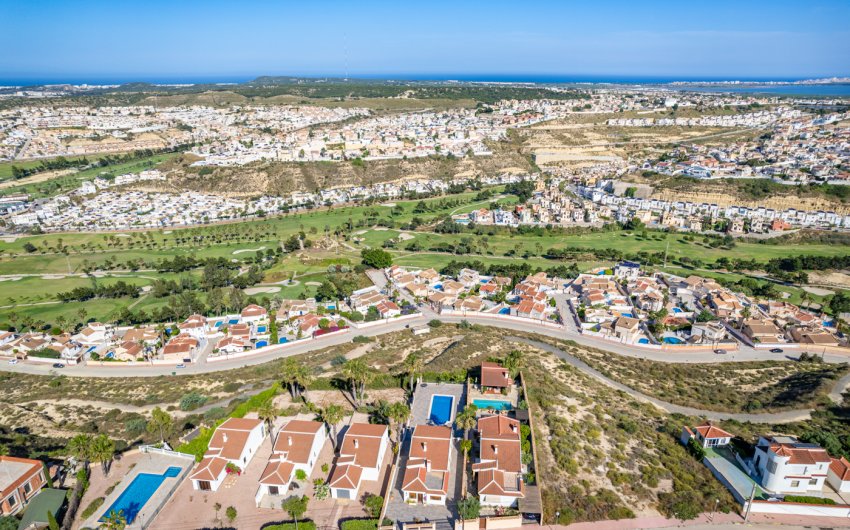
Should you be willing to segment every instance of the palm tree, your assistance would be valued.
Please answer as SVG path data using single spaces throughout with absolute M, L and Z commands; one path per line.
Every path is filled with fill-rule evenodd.
M 472 404 L 466 406 L 463 411 L 456 416 L 455 421 L 456 427 L 463 430 L 467 433 L 477 425 L 477 406 Z
M 524 360 L 524 356 L 523 352 L 516 350 L 511 350 L 506 357 L 503 363 L 504 367 L 510 372 L 512 377 L 516 377 L 522 368 Z
M 100 463 L 101 465 L 104 476 L 108 476 L 109 469 L 115 453 L 115 443 L 105 434 L 101 434 L 93 439 L 91 444 L 90 451 L 92 459 Z
M 369 368 L 362 359 L 354 359 L 346 362 L 342 368 L 342 374 L 349 382 L 351 386 L 352 397 L 358 407 L 361 406 L 365 393 L 366 386 L 371 379 L 373 374 Z
M 395 402 L 388 407 L 387 411 L 387 415 L 390 420 L 396 427 L 396 443 L 400 445 L 403 425 L 406 423 L 410 416 L 411 412 L 409 406 L 404 402 Z
M 259 406 L 257 412 L 259 420 L 260 419 L 265 423 L 269 434 L 270 441 L 273 445 L 274 442 L 272 429 L 275 420 L 278 416 L 278 410 L 274 405 L 271 397 Z
M 414 352 L 408 355 L 405 359 L 403 365 L 409 377 L 409 391 L 413 393 L 413 389 L 416 376 L 423 368 L 424 364 L 424 360 L 420 354 Z
M 117 511 L 113 510 L 104 518 L 104 521 L 100 528 L 106 530 L 122 530 L 126 528 L 127 522 L 122 509 Z
M 281 377 L 284 383 L 289 389 L 291 396 L 295 399 L 301 398 L 303 392 L 312 381 L 312 374 L 307 366 L 297 361 L 295 358 L 289 357 L 284 360 L 281 369 Z
M 85 434 L 80 434 L 73 437 L 68 443 L 67 449 L 69 454 L 75 458 L 79 462 L 83 462 L 84 469 L 88 469 L 92 453 L 91 448 L 93 439 L 91 435 Z
M 326 425 L 330 431 L 332 444 L 336 451 L 337 446 L 337 424 L 344 418 L 344 409 L 339 404 L 330 404 L 319 411 L 319 417 Z

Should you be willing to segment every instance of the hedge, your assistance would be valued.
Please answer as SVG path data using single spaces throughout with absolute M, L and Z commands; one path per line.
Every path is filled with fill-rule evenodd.
M 106 498 L 102 497 L 98 497 L 91 501 L 82 512 L 81 515 L 82 520 L 85 520 L 92 516 L 103 504 Z
M 833 499 L 820 497 L 791 495 L 787 495 L 783 498 L 785 502 L 792 502 L 808 504 L 819 505 L 835 505 L 836 503 Z
M 340 530 L 376 530 L 378 525 L 378 519 L 354 519 L 343 521 L 340 525 Z
M 262 530 L 296 530 L 296 525 L 293 521 L 292 523 L 285 523 L 262 527 Z M 299 521 L 297 525 L 297 530 L 315 530 L 316 526 L 314 522 L 309 520 L 305 520 L 303 521 Z

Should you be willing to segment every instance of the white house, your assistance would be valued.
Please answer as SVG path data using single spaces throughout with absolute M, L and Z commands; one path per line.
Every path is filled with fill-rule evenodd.
M 834 488 L 837 492 L 844 493 L 850 493 L 850 461 L 843 457 L 839 458 L 833 458 L 829 467 L 827 479 L 828 484 Z
M 629 261 L 623 261 L 614 267 L 613 273 L 615 277 L 632 281 L 636 279 L 640 274 L 640 264 Z
M 377 481 L 381 472 L 381 468 L 389 443 L 389 432 L 386 425 L 354 423 L 346 431 L 339 449 L 339 455 L 329 478 L 332 498 L 347 499 L 357 499 L 361 481 Z
M 190 477 L 194 489 L 202 491 L 217 491 L 227 474 L 227 465 L 232 464 L 242 470 L 247 466 L 266 436 L 265 423 L 259 419 L 231 418 L 223 423 L 215 430 L 203 459 Z
M 810 491 L 822 491 L 832 460 L 826 451 L 816 444 L 799 442 L 794 436 L 775 436 L 770 438 L 760 437 L 753 458 L 753 465 L 761 480 L 761 484 L 765 489 L 775 493 L 804 493 Z
M 479 449 L 479 459 L 471 468 L 477 476 L 477 487 L 481 505 L 487 506 L 516 507 L 520 498 L 524 497 L 524 484 L 522 478 L 523 466 L 521 456 L 521 445 L 520 422 L 502 415 L 492 415 L 478 419 Z
M 445 505 L 448 492 L 450 475 L 452 471 L 451 461 L 452 449 L 452 433 L 450 428 L 446 426 L 417 425 L 414 430 L 410 445 L 402 482 L 402 491 L 404 495 L 404 501 L 408 503 Z
M 694 439 L 700 447 L 705 448 L 711 447 L 726 446 L 731 442 L 733 435 L 713 425 L 709 422 L 706 422 L 692 429 L 684 425 L 680 441 L 686 446 L 690 439 Z
M 255 304 L 250 304 L 243 309 L 241 313 L 241 321 L 245 323 L 252 323 L 262 321 L 267 318 L 267 310 L 264 308 Z
M 113 332 L 111 327 L 98 322 L 91 322 L 85 327 L 78 334 L 73 337 L 74 340 L 85 346 L 99 345 L 112 338 Z
M 275 496 L 285 494 L 297 472 L 301 470 L 309 477 L 327 438 L 327 433 L 323 423 L 314 421 L 290 420 L 281 429 L 276 437 L 271 456 L 259 482 L 259 486 L 255 499 L 258 504 L 264 495 Z
M 204 316 L 197 314 L 193 314 L 186 319 L 185 321 L 178 325 L 181 334 L 186 334 L 199 340 L 203 340 L 209 331 L 209 326 L 207 320 Z

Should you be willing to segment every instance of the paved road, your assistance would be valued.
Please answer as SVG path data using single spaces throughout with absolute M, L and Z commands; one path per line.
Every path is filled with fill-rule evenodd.
M 676 405 L 644 394 L 628 386 L 611 379 L 601 373 L 581 360 L 558 348 L 539 341 L 509 336 L 506 340 L 527 344 L 552 353 L 572 366 L 617 390 L 623 391 L 637 400 L 650 403 L 667 412 L 687 415 L 704 417 L 711 420 L 726 420 L 730 419 L 742 422 L 751 421 L 749 422 L 778 424 L 804 420 L 810 418 L 810 409 L 785 411 L 774 413 L 763 413 L 751 414 L 718 412 Z

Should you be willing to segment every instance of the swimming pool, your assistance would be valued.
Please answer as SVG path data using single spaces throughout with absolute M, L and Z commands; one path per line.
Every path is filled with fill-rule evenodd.
M 507 410 L 511 410 L 514 408 L 510 402 L 498 400 L 480 399 L 474 399 L 473 404 L 478 408 L 484 410 L 495 410 L 500 411 Z
M 649 344 L 649 340 L 646 338 L 641 338 L 638 340 L 638 344 Z
M 501 308 L 498 313 L 498 314 L 503 315 L 510 315 L 510 311 L 511 311 L 509 307 L 504 307 L 506 308 Z
M 256 348 L 261 348 L 267 346 L 268 346 L 268 342 L 264 340 L 260 340 L 262 341 L 257 341 L 255 345 Z
M 258 326 L 257 328 L 257 332 L 260 333 L 266 333 L 267 329 L 267 327 L 265 326 Z
M 230 319 L 229 321 L 228 319 L 228 324 L 232 325 L 237 324 L 239 323 L 239 319 Z
M 288 339 L 285 337 L 281 337 L 278 342 L 279 344 L 283 344 L 288 342 Z
M 145 505 L 165 480 L 167 478 L 177 477 L 181 471 L 181 467 L 171 466 L 162 474 L 139 473 L 110 506 L 99 520 L 103 523 L 110 512 L 114 511 L 122 511 L 128 525 L 132 523 Z
M 429 420 L 436 425 L 444 425 L 452 422 L 454 397 L 445 395 L 433 395 L 432 397 L 429 415 Z
M 683 342 L 682 340 L 676 337 L 663 337 L 663 342 L 667 344 L 682 344 Z
M 676 307 L 675 306 L 672 310 L 673 313 L 681 313 L 683 312 L 680 308 Z
M 620 314 L 622 315 L 620 316 L 631 318 L 633 318 L 633 314 L 632 313 L 624 312 Z

